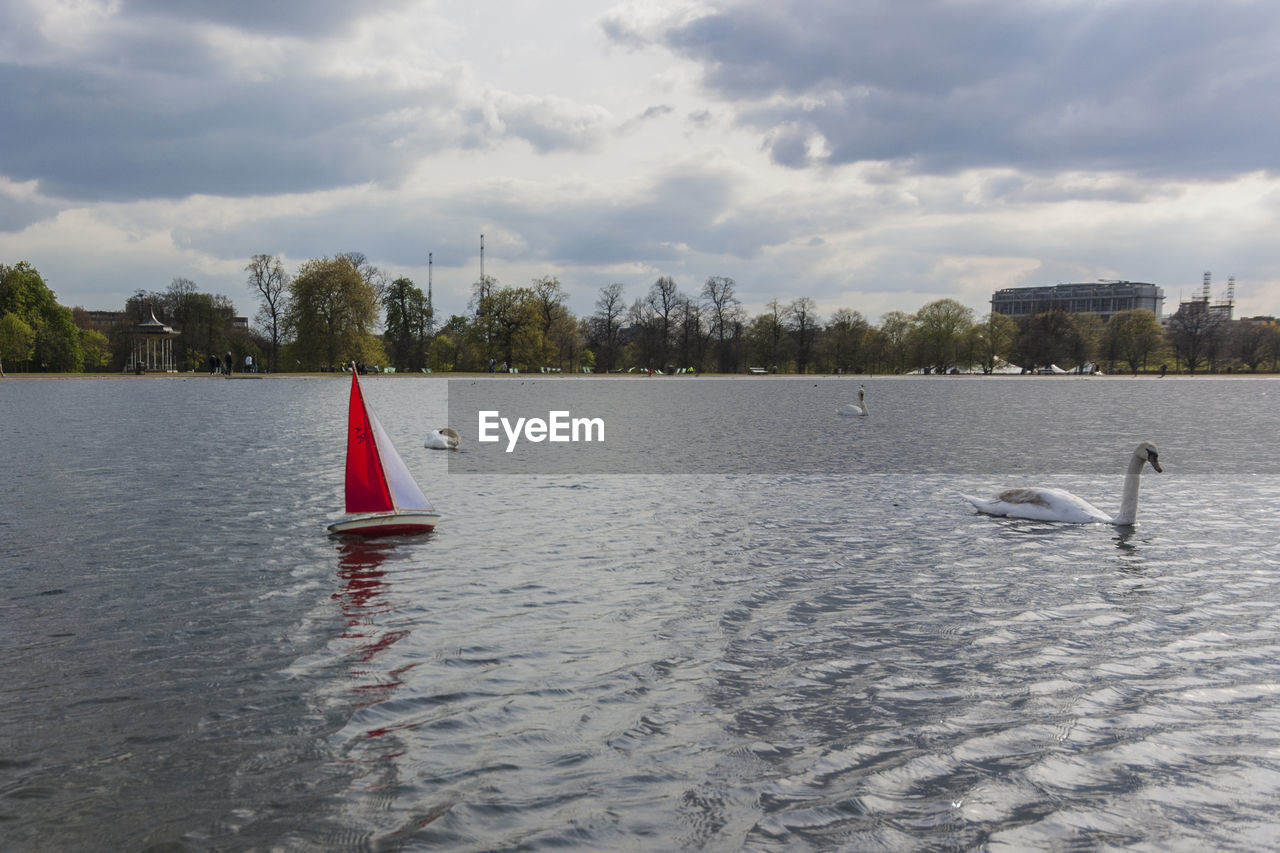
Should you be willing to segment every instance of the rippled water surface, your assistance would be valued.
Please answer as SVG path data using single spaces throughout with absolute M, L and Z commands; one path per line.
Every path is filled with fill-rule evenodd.
M 798 462 L 745 473 L 539 475 L 468 472 L 468 460 L 486 459 L 466 424 L 462 456 L 426 451 L 421 440 L 448 416 L 447 383 L 430 378 L 370 377 L 365 393 L 444 520 L 430 537 L 365 543 L 326 537 L 323 526 L 340 513 L 347 379 L 186 379 L 1 381 L 0 632 L 5 652 L 0 702 L 0 848 L 30 850 L 581 849 L 585 850 L 1252 849 L 1275 848 L 1280 803 L 1280 383 L 1273 380 L 989 379 L 748 379 L 699 385 L 697 417 L 740 437 L 744 457 L 763 443 L 785 444 Z M 1030 483 L 1063 486 L 1114 510 L 1127 453 L 1140 438 L 1157 441 L 1166 473 L 1145 476 L 1136 528 L 1055 525 L 976 516 L 957 494 Z M 611 419 L 689 416 L 686 379 L 601 381 Z M 871 418 L 834 416 L 865 381 Z

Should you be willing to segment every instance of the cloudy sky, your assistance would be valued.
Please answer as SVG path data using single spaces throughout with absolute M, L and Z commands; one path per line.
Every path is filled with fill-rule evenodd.
M 825 312 L 850 307 L 876 323 L 887 310 L 915 311 L 930 300 L 952 296 L 984 315 L 995 288 L 1102 279 L 1149 281 L 1165 287 L 1168 306 L 1199 292 L 1204 271 L 1213 271 L 1215 299 L 1235 276 L 1239 314 L 1280 314 L 1280 3 L 1243 0 L 645 0 L 641 2 L 418 0 L 0 0 L 0 262 L 32 261 L 64 304 L 113 310 L 137 289 L 162 290 L 182 276 L 254 313 L 243 267 L 256 252 L 280 255 L 290 273 L 305 259 L 358 250 L 391 276 L 407 275 L 426 290 L 428 252 L 437 311 L 461 314 L 480 271 L 479 239 L 485 234 L 485 272 L 508 286 L 556 275 L 578 314 L 591 314 L 601 287 L 620 281 L 630 302 L 664 274 L 694 294 L 708 276 L 730 276 L 748 310 L 807 295 Z

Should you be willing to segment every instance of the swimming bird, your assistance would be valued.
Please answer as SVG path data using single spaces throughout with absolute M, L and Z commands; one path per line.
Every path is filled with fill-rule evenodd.
M 865 401 L 865 386 L 860 386 L 858 395 L 859 399 L 857 404 L 846 404 L 840 407 L 837 411 L 838 414 L 844 416 L 867 416 L 868 412 Z
M 457 450 L 460 444 L 460 434 L 451 428 L 446 427 L 430 431 L 424 445 L 427 449 Z
M 1148 462 L 1157 473 L 1163 472 L 1159 459 L 1157 447 L 1146 440 L 1136 447 L 1129 461 L 1123 487 L 1120 509 L 1115 516 L 1108 515 L 1080 497 L 1060 489 L 1023 487 L 1005 490 L 989 501 L 962 494 L 979 512 L 995 516 L 1073 523 L 1109 523 L 1115 525 L 1131 525 L 1135 522 L 1141 472 Z

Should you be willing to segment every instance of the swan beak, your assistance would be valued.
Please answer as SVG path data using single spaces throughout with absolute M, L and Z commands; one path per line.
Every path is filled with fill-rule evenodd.
M 1163 470 L 1159 462 L 1157 453 L 1148 451 L 1148 460 L 1155 471 L 1159 473 L 1163 473 Z

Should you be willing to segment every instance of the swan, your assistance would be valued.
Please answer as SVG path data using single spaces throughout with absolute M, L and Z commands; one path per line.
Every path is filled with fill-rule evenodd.
M 452 450 L 458 449 L 460 442 L 460 434 L 451 428 L 445 427 L 430 432 L 427 437 L 424 446 L 429 449 Z
M 857 404 L 846 404 L 840 407 L 837 411 L 838 414 L 844 416 L 867 416 L 868 412 L 865 401 L 865 386 L 860 386 L 858 395 L 859 399 Z
M 1115 525 L 1133 525 L 1135 520 L 1141 472 L 1148 462 L 1157 473 L 1163 472 L 1155 445 L 1144 441 L 1136 447 L 1129 461 L 1123 488 L 1120 510 L 1115 516 L 1111 516 L 1074 494 L 1055 488 L 1013 488 L 1003 491 L 989 501 L 962 494 L 979 512 L 995 516 L 1073 523 L 1109 523 Z

